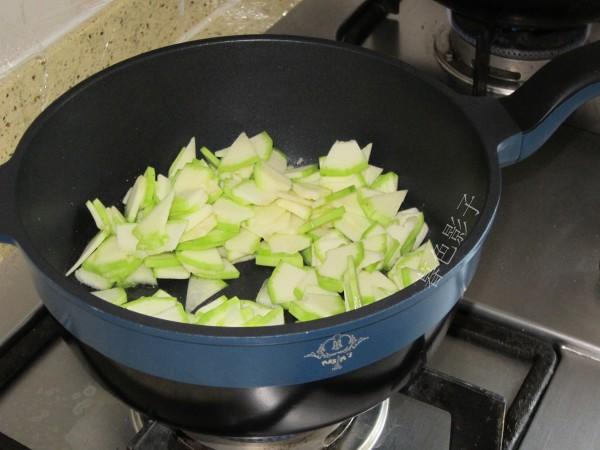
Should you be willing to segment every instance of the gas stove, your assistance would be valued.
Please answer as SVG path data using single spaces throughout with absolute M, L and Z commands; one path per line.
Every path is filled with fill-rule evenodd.
M 600 178 L 596 175 L 600 162 L 600 137 L 597 105 L 594 101 L 583 108 L 539 152 L 525 162 L 503 170 L 503 195 L 497 219 L 473 283 L 446 324 L 449 332 L 408 386 L 385 402 L 345 422 L 298 435 L 251 439 L 206 436 L 175 429 L 154 421 L 113 397 L 98 379 L 84 367 L 69 348 L 69 340 L 40 304 L 21 256 L 15 252 L 0 268 L 0 285 L 10 306 L 0 316 L 0 449 L 122 449 L 141 450 L 328 449 L 332 450 L 401 449 L 567 449 L 600 449 L 600 433 L 597 428 L 600 399 L 600 273 L 597 266 L 600 259 Z M 484 78 L 474 73 L 482 60 L 475 57 L 480 31 L 430 0 L 403 0 L 395 13 L 394 2 L 383 2 L 392 10 L 365 34 L 344 26 L 363 0 L 305 0 L 270 30 L 275 33 L 344 39 L 404 61 L 461 91 L 504 96 L 513 90 L 557 53 L 597 38 L 598 28 L 591 25 L 564 35 L 545 36 L 541 45 L 537 36 L 488 34 L 483 58 L 488 65 Z

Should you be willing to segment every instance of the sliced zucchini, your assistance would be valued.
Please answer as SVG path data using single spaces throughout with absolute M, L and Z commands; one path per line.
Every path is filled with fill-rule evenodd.
M 359 197 L 359 200 L 364 211 L 367 217 L 383 225 L 387 225 L 392 222 L 405 198 L 407 190 L 393 192 L 375 195 L 367 197 Z
M 245 133 L 241 133 L 229 148 L 222 159 L 218 169 L 220 173 L 228 172 L 232 172 L 252 165 L 258 161 L 258 156 L 251 141 Z
M 196 138 L 192 137 L 188 144 L 182 148 L 174 160 L 169 169 L 168 174 L 169 178 L 173 178 L 177 173 L 181 169 L 196 158 L 196 150 L 195 139 Z
M 284 153 L 279 150 L 274 148 L 272 152 L 267 161 L 268 164 L 276 170 L 281 173 L 285 173 L 287 166 L 287 158 Z
M 224 246 L 227 251 L 227 257 L 230 261 L 235 259 L 239 259 L 246 256 L 251 255 L 255 253 L 260 241 L 260 237 L 246 229 L 241 229 L 240 233 L 226 241 Z
M 282 253 L 289 254 L 296 253 L 309 247 L 311 244 L 310 238 L 304 235 L 298 235 L 276 233 L 267 238 L 267 243 L 271 252 L 274 253 Z
M 206 147 L 202 147 L 200 150 L 201 153 L 207 161 L 211 164 L 216 168 L 218 168 L 220 164 L 220 161 L 218 157 L 210 150 Z
M 283 191 L 283 192 L 291 190 L 292 183 L 291 179 L 286 176 L 275 169 L 266 162 L 261 161 L 254 166 L 254 180 L 259 188 L 266 191 L 278 192 Z
M 301 301 L 292 301 L 288 306 L 288 310 L 294 317 L 300 321 L 314 320 L 339 314 L 345 312 L 345 307 L 344 302 L 338 294 L 332 293 L 327 294 L 306 294 Z
M 154 268 L 153 271 L 154 276 L 158 279 L 187 279 L 190 277 L 190 273 L 187 269 L 182 266 L 178 266 L 176 267 L 162 267 Z
M 225 266 L 222 258 L 217 249 L 211 248 L 212 249 L 198 250 L 186 250 L 177 252 L 176 260 L 185 266 L 191 272 L 195 273 L 197 269 L 218 272 L 223 270 Z
M 242 182 L 233 188 L 232 191 L 236 198 L 240 198 L 247 204 L 263 206 L 271 204 L 277 197 L 275 192 L 263 190 L 258 187 L 255 181 L 251 180 L 247 180 Z
M 336 141 L 331 148 L 326 156 L 320 164 L 320 172 L 322 176 L 347 176 L 363 171 L 367 166 L 367 161 L 356 141 Z
M 284 304 L 295 300 L 294 290 L 302 280 L 306 274 L 304 269 L 282 261 L 275 269 L 269 279 L 268 284 L 268 288 L 269 296 L 275 304 Z
M 75 271 L 75 277 L 79 282 L 88 286 L 96 290 L 105 290 L 111 288 L 113 284 L 111 281 L 93 272 L 87 270 L 83 268 L 80 268 Z
M 371 188 L 372 188 L 385 193 L 391 193 L 397 191 L 398 187 L 398 175 L 393 172 L 389 172 L 378 176 L 371 184 Z
M 369 165 L 367 168 L 362 171 L 362 175 L 364 179 L 366 184 L 369 186 L 376 180 L 383 171 L 383 169 L 375 166 Z
M 179 242 L 184 242 L 194 240 L 205 236 L 214 229 L 217 225 L 217 219 L 212 213 L 199 223 L 192 228 L 184 232 Z
M 203 305 L 206 301 L 226 287 L 227 287 L 227 283 L 222 280 L 212 280 L 200 278 L 195 276 L 191 276 L 188 283 L 185 305 L 185 309 L 188 313 L 194 311 L 198 306 Z
M 93 254 L 96 250 L 109 236 L 107 232 L 103 231 L 99 231 L 90 241 L 86 246 L 78 259 L 72 267 L 66 272 L 66 276 L 69 276 L 79 268 L 83 262 Z
M 256 153 L 261 160 L 268 160 L 272 152 L 273 148 L 273 140 L 266 131 L 264 131 L 250 138 L 250 142 L 251 142 Z
M 213 204 L 213 210 L 218 222 L 238 225 L 250 218 L 254 215 L 252 208 L 246 206 L 240 205 L 229 199 L 221 197 Z
M 127 296 L 126 292 L 123 288 L 119 287 L 114 288 L 102 290 L 94 291 L 90 292 L 97 297 L 116 305 L 121 305 L 127 302 Z
M 125 207 L 125 216 L 128 222 L 134 222 L 141 207 L 145 197 L 146 187 L 147 182 L 144 176 L 139 176 L 136 180 L 128 196 L 127 197 L 127 201 Z
M 290 168 L 286 170 L 285 175 L 292 180 L 296 180 L 304 178 L 309 176 L 315 173 L 318 173 L 319 169 L 317 164 L 309 164 L 311 165 L 306 165 L 298 167 Z

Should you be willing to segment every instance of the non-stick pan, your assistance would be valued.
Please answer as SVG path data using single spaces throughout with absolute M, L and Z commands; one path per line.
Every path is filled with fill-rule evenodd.
M 551 62 L 513 95 L 503 100 L 462 97 L 400 62 L 362 49 L 327 41 L 295 37 L 253 36 L 212 39 L 164 48 L 127 60 L 82 82 L 49 106 L 27 130 L 10 161 L 0 168 L 0 236 L 19 245 L 28 260 L 38 293 L 51 313 L 80 342 L 86 356 L 107 383 L 127 401 L 155 417 L 181 427 L 209 433 L 243 435 L 286 434 L 340 421 L 384 399 L 403 382 L 438 326 L 464 292 L 474 273 L 482 246 L 493 221 L 500 196 L 500 166 L 513 163 L 533 153 L 576 107 L 600 92 L 600 43 L 578 49 Z M 118 204 L 128 185 L 149 163 L 164 173 L 179 148 L 194 134 L 199 142 L 215 150 L 228 145 L 242 129 L 251 134 L 266 129 L 293 162 L 315 162 L 336 139 L 357 139 L 360 144 L 373 143 L 372 164 L 398 172 L 401 186 L 409 190 L 406 206 L 422 207 L 442 264 L 438 272 L 388 298 L 349 313 L 316 321 L 253 329 L 205 327 L 168 322 L 130 312 L 90 295 L 87 289 L 64 274 L 94 232 L 94 225 L 83 205 L 85 200 L 99 196 L 106 204 Z M 249 262 L 240 265 L 241 278 L 228 289 L 243 298 L 254 298 L 260 284 L 269 272 Z M 177 282 L 164 286 L 183 299 L 186 282 Z

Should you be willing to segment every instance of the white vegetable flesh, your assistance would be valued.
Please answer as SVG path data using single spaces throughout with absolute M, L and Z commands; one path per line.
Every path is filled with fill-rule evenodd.
M 314 320 L 360 308 L 387 297 L 419 280 L 438 267 L 439 263 L 432 244 L 426 239 L 429 231 L 422 212 L 415 208 L 401 209 L 408 191 L 399 189 L 399 175 L 369 163 L 375 150 L 370 143 L 361 148 L 357 141 L 335 141 L 327 153 L 314 162 L 298 160 L 295 168 L 283 152 L 273 147 L 273 140 L 265 131 L 250 137 L 242 132 L 229 146 L 214 152 L 203 146 L 197 155 L 194 137 L 177 153 L 166 174 L 158 174 L 152 166 L 137 176 L 125 195 L 123 213 L 115 206 L 106 206 L 97 198 L 86 203 L 97 232 L 67 273 L 92 289 L 95 296 L 131 311 L 165 320 L 209 326 L 271 326 L 284 324 L 284 309 L 298 321 Z M 227 281 L 241 276 L 236 264 L 242 263 L 273 267 L 273 271 L 252 300 L 216 295 L 228 287 Z M 130 300 L 127 290 L 140 285 L 155 286 L 163 279 L 188 280 L 186 299 L 178 299 L 160 289 L 152 295 Z

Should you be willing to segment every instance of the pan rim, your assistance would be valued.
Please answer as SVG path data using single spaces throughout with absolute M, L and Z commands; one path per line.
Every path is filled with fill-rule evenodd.
M 34 246 L 27 235 L 15 206 L 13 212 L 19 224 L 15 238 L 19 246 L 39 272 L 57 288 L 64 291 L 65 300 L 78 302 L 80 307 L 92 309 L 97 316 L 104 319 L 116 318 L 125 326 L 138 328 L 142 325 L 154 333 L 166 333 L 173 339 L 188 340 L 200 337 L 223 339 L 230 341 L 242 338 L 259 338 L 269 339 L 284 336 L 307 336 L 309 332 L 317 331 L 321 334 L 333 333 L 342 326 L 349 330 L 363 326 L 366 320 L 370 323 L 399 312 L 417 302 L 425 300 L 427 290 L 437 288 L 416 283 L 382 300 L 349 312 L 318 320 L 267 327 L 217 327 L 167 321 L 136 313 L 112 304 L 96 297 L 83 287 L 67 277 L 49 263 Z M 480 138 L 481 148 L 485 153 L 488 172 L 487 195 L 479 220 L 459 248 L 452 263 L 443 267 L 440 272 L 443 276 L 441 283 L 446 282 L 481 246 L 492 224 L 500 198 L 500 170 L 497 162 L 495 150 L 486 146 L 478 129 L 456 100 L 457 94 L 441 83 L 419 72 L 408 64 L 367 49 L 324 39 L 298 36 L 261 34 L 253 35 L 219 37 L 166 46 L 132 57 L 100 71 L 74 86 L 51 103 L 30 125 L 18 143 L 13 158 L 18 166 L 15 181 L 20 177 L 20 162 L 37 130 L 75 96 L 106 77 L 135 65 L 166 54 L 209 46 L 229 44 L 241 45 L 260 42 L 271 44 L 323 46 L 377 60 L 381 63 L 395 66 L 429 84 L 448 99 L 464 117 L 465 123 L 470 125 Z

